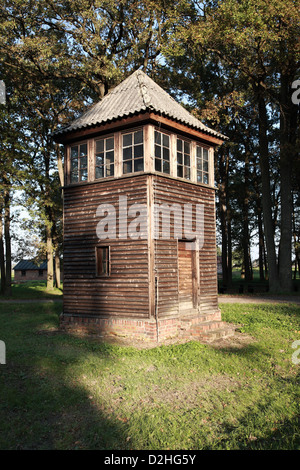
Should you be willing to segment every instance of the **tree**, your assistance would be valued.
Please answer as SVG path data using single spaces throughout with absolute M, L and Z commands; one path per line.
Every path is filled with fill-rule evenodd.
M 291 171 L 298 149 L 295 141 L 297 121 L 297 111 L 291 100 L 292 81 L 297 78 L 299 58 L 299 2 L 294 0 L 265 2 L 252 0 L 237 2 L 235 0 L 209 1 L 191 3 L 193 9 L 187 21 L 178 28 L 173 35 L 174 40 L 166 46 L 166 54 L 175 63 L 177 70 L 184 70 L 189 59 L 193 57 L 194 63 L 190 68 L 186 68 L 185 80 L 194 79 L 190 93 L 200 107 L 199 93 L 201 89 L 197 86 L 203 72 L 203 64 L 211 71 L 215 71 L 215 79 L 209 83 L 217 84 L 208 95 L 208 102 L 213 94 L 220 96 L 219 90 L 225 91 L 221 83 L 229 77 L 236 77 L 235 84 L 239 83 L 239 89 L 251 94 L 251 102 L 258 115 L 258 139 L 261 180 L 264 229 L 267 251 L 270 291 L 290 290 L 291 286 Z M 272 127 L 270 116 L 271 106 L 277 110 L 280 117 L 280 155 L 278 165 L 280 176 L 280 218 L 280 248 L 278 258 L 276 253 L 274 216 L 276 209 L 273 204 L 271 185 L 270 152 L 270 134 Z M 184 90 L 189 89 L 185 83 Z

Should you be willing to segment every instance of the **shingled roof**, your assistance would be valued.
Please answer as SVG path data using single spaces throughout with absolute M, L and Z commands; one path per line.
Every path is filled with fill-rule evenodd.
M 23 259 L 19 261 L 13 269 L 16 270 L 41 270 L 39 269 L 47 270 L 47 261 L 39 262 L 41 263 L 37 264 L 34 261 L 30 260 L 25 260 Z
M 218 132 L 207 127 L 190 113 L 141 70 L 137 70 L 109 93 L 103 97 L 103 99 L 94 105 L 77 119 L 70 124 L 56 131 L 54 137 L 74 131 L 96 126 L 144 112 L 154 112 L 164 116 L 210 135 L 216 136 L 223 140 L 228 139 Z

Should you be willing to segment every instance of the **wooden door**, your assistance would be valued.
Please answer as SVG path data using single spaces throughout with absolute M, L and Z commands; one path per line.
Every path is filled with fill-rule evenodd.
M 194 309 L 197 305 L 197 285 L 196 268 L 195 257 L 196 253 L 194 249 L 189 249 L 189 242 L 183 241 L 178 241 L 178 272 L 179 290 L 178 294 L 179 300 L 179 309 L 180 313 L 187 313 L 187 311 Z

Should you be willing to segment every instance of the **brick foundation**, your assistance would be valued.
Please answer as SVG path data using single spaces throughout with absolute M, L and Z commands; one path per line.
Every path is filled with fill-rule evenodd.
M 219 310 L 212 314 L 200 315 L 181 318 L 170 318 L 158 320 L 158 322 L 154 319 L 111 318 L 106 318 L 93 316 L 85 317 L 66 315 L 62 314 L 60 318 L 60 327 L 64 330 L 106 336 L 117 336 L 131 338 L 138 340 L 163 341 L 170 338 L 179 337 L 189 337 L 192 339 L 200 339 L 208 341 L 233 334 L 233 330 L 221 321 L 221 314 Z

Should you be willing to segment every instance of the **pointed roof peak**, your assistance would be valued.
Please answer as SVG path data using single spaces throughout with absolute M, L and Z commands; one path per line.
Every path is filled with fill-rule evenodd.
M 225 140 L 225 136 L 209 128 L 190 113 L 155 82 L 144 72 L 138 69 L 129 76 L 89 109 L 85 112 L 77 119 L 67 126 L 56 131 L 55 136 L 66 134 L 73 131 L 96 126 L 121 119 L 141 113 L 151 111 L 166 117 L 190 127 Z

